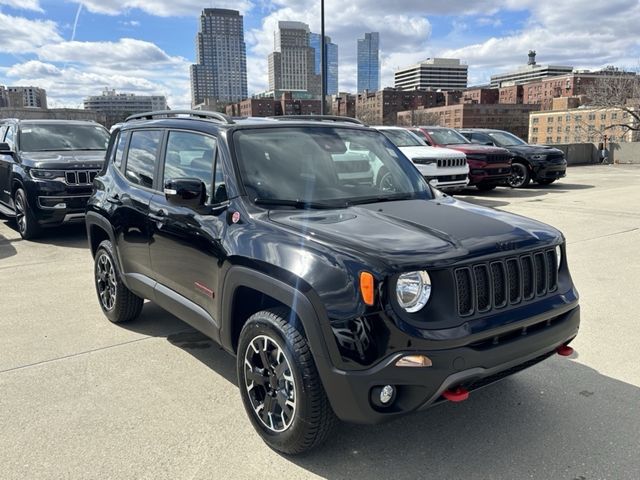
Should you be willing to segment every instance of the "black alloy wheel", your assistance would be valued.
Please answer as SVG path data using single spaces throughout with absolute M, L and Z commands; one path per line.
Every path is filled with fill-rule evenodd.
M 144 300 L 128 289 L 121 279 L 115 259 L 113 251 L 113 246 L 109 240 L 103 240 L 96 250 L 94 264 L 94 279 L 100 305 L 104 313 L 111 322 L 116 323 L 120 323 L 130 321 L 138 317 L 143 307 Z
M 110 311 L 114 308 L 117 296 L 117 281 L 113 264 L 110 258 L 106 252 L 101 252 L 99 256 L 96 259 L 96 286 L 101 304 L 106 311 Z
M 22 188 L 18 188 L 15 193 L 14 196 L 15 220 L 18 231 L 23 239 L 27 240 L 35 238 L 40 232 L 40 228 L 29 208 L 25 192 Z
M 512 171 L 511 175 L 507 181 L 509 185 L 513 188 L 520 188 L 524 187 L 528 185 L 530 181 L 530 173 L 527 166 L 523 163 L 519 162 L 514 162 L 512 165 Z
M 266 335 L 261 335 L 254 338 L 249 344 L 246 350 L 244 371 L 245 385 L 253 410 L 264 426 L 275 433 L 283 432 L 291 426 L 296 412 L 296 387 L 289 360 L 284 350 L 279 346 L 275 340 Z

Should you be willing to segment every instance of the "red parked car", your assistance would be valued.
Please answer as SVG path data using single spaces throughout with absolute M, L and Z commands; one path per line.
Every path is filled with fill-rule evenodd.
M 422 126 L 410 128 L 411 130 L 425 140 L 429 146 L 452 148 L 466 154 L 469 169 L 469 186 L 475 186 L 482 191 L 492 190 L 499 185 L 506 185 L 507 181 L 511 174 L 512 155 L 508 150 L 498 147 L 474 144 L 454 129 L 436 126 L 432 127 Z

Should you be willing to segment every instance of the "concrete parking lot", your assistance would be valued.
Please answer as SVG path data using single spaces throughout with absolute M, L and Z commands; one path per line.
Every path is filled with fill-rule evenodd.
M 207 479 L 211 478 L 490 479 L 640 479 L 640 168 L 617 166 L 571 167 L 566 179 L 547 187 L 534 186 L 516 191 L 504 188 L 482 194 L 471 191 L 459 198 L 542 220 L 561 229 L 566 234 L 568 255 L 575 283 L 581 293 L 582 327 L 574 346 L 577 352 L 572 359 L 556 357 L 493 386 L 477 392 L 462 404 L 445 404 L 382 426 L 342 425 L 324 448 L 303 457 L 287 458 L 268 449 L 255 434 L 243 409 L 235 382 L 234 360 L 203 336 L 149 302 L 138 321 L 126 326 L 110 325 L 99 308 L 92 281 L 93 266 L 82 226 L 53 230 L 38 242 L 23 242 L 8 220 L 0 221 L 0 479 Z

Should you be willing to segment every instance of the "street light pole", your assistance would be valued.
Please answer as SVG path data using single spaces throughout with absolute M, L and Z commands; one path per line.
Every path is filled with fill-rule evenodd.
M 320 0 L 321 2 L 321 70 L 321 98 L 320 111 L 321 115 L 325 115 L 326 84 L 327 76 L 326 54 L 325 37 L 325 25 L 324 4 L 324 0 Z

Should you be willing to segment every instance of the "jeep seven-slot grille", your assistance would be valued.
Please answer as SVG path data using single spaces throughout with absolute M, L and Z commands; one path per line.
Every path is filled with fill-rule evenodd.
M 464 158 L 459 158 L 457 159 L 438 159 L 437 162 L 437 166 L 441 168 L 452 167 L 460 167 L 465 165 L 466 163 L 466 159 Z
M 72 185 L 85 185 L 92 184 L 94 179 L 100 170 L 71 170 L 65 172 L 65 179 L 67 184 Z
M 558 281 L 555 250 L 545 250 L 510 258 L 472 265 L 455 269 L 454 274 L 456 289 L 456 296 L 458 315 L 467 316 L 477 313 L 486 313 L 494 309 L 505 308 L 508 304 L 513 305 L 540 297 L 556 290 Z

